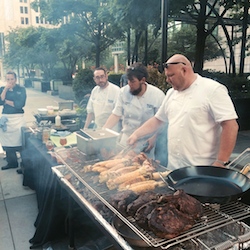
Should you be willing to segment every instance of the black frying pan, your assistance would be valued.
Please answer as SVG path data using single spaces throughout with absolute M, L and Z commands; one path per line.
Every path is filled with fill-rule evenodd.
M 165 177 L 169 185 L 176 189 L 182 189 L 188 194 L 194 197 L 200 201 L 204 203 L 215 203 L 224 204 L 234 200 L 236 200 L 243 196 L 244 193 L 250 189 L 250 179 L 245 175 L 239 172 L 232 169 L 210 166 L 190 166 L 174 170 L 166 177 Z

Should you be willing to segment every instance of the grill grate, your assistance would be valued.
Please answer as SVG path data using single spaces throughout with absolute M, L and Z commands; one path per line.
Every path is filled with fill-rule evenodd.
M 192 249 L 211 249 L 218 250 L 229 249 L 235 244 L 241 244 L 250 240 L 250 228 L 245 224 L 240 221 L 250 217 L 250 207 L 238 201 L 229 203 L 230 204 L 217 205 L 203 204 L 204 210 L 204 214 L 200 220 L 189 230 L 175 238 L 168 240 L 156 237 L 152 232 L 141 229 L 136 223 L 133 217 L 125 217 L 116 210 L 108 201 L 108 199 L 113 192 L 103 186 L 92 182 L 94 177 L 82 173 L 81 170 L 83 165 L 78 163 L 76 167 L 67 164 L 67 158 L 62 159 L 62 162 L 67 166 L 61 166 L 55 167 L 60 174 L 60 179 L 68 173 L 72 174 L 74 178 L 70 182 L 74 189 L 79 191 L 85 188 L 96 198 L 102 202 L 111 212 L 117 216 L 126 224 L 143 240 L 149 245 L 155 247 L 159 247 L 163 249 L 176 249 L 176 247 L 192 245 Z M 79 192 L 84 196 L 86 191 Z M 177 249 L 187 249 L 186 247 Z

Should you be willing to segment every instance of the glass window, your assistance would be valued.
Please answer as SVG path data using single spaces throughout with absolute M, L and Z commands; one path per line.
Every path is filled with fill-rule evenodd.
M 25 18 L 25 24 L 29 24 L 29 19 L 27 18 Z
M 24 11 L 22 6 L 20 6 L 20 13 L 23 13 Z
M 24 13 L 27 14 L 28 14 L 28 7 L 24 7 Z
M 23 0 L 20 0 L 20 2 L 23 2 Z
M 24 24 L 24 19 L 25 18 L 21 17 L 21 24 Z
M 27 0 L 24 0 L 24 3 L 27 3 Z
M 39 22 L 39 18 L 40 17 L 36 16 L 36 21 L 37 25 Z

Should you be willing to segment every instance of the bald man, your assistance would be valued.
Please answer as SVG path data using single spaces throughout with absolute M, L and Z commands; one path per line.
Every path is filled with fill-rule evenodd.
M 128 140 L 128 144 L 133 144 L 140 138 L 160 128 L 164 123 L 168 122 L 168 169 L 174 169 L 191 165 L 211 165 L 223 167 L 227 165 L 231 154 L 234 148 L 238 132 L 237 115 L 231 99 L 225 86 L 211 79 L 203 77 L 198 74 L 194 73 L 191 63 L 186 57 L 180 54 L 175 54 L 166 61 L 164 70 L 166 77 L 166 81 L 171 84 L 172 88 L 168 91 L 162 104 L 155 116 L 150 119 L 133 133 Z

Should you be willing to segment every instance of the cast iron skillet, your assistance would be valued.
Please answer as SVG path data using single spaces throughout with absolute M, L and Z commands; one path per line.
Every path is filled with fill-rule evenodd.
M 194 197 L 203 203 L 215 203 L 224 204 L 238 199 L 243 196 L 244 193 L 250 189 L 250 179 L 245 175 L 239 172 L 232 169 L 218 167 L 212 166 L 189 166 L 174 170 L 165 178 L 169 185 L 175 189 L 182 189 L 188 194 Z

